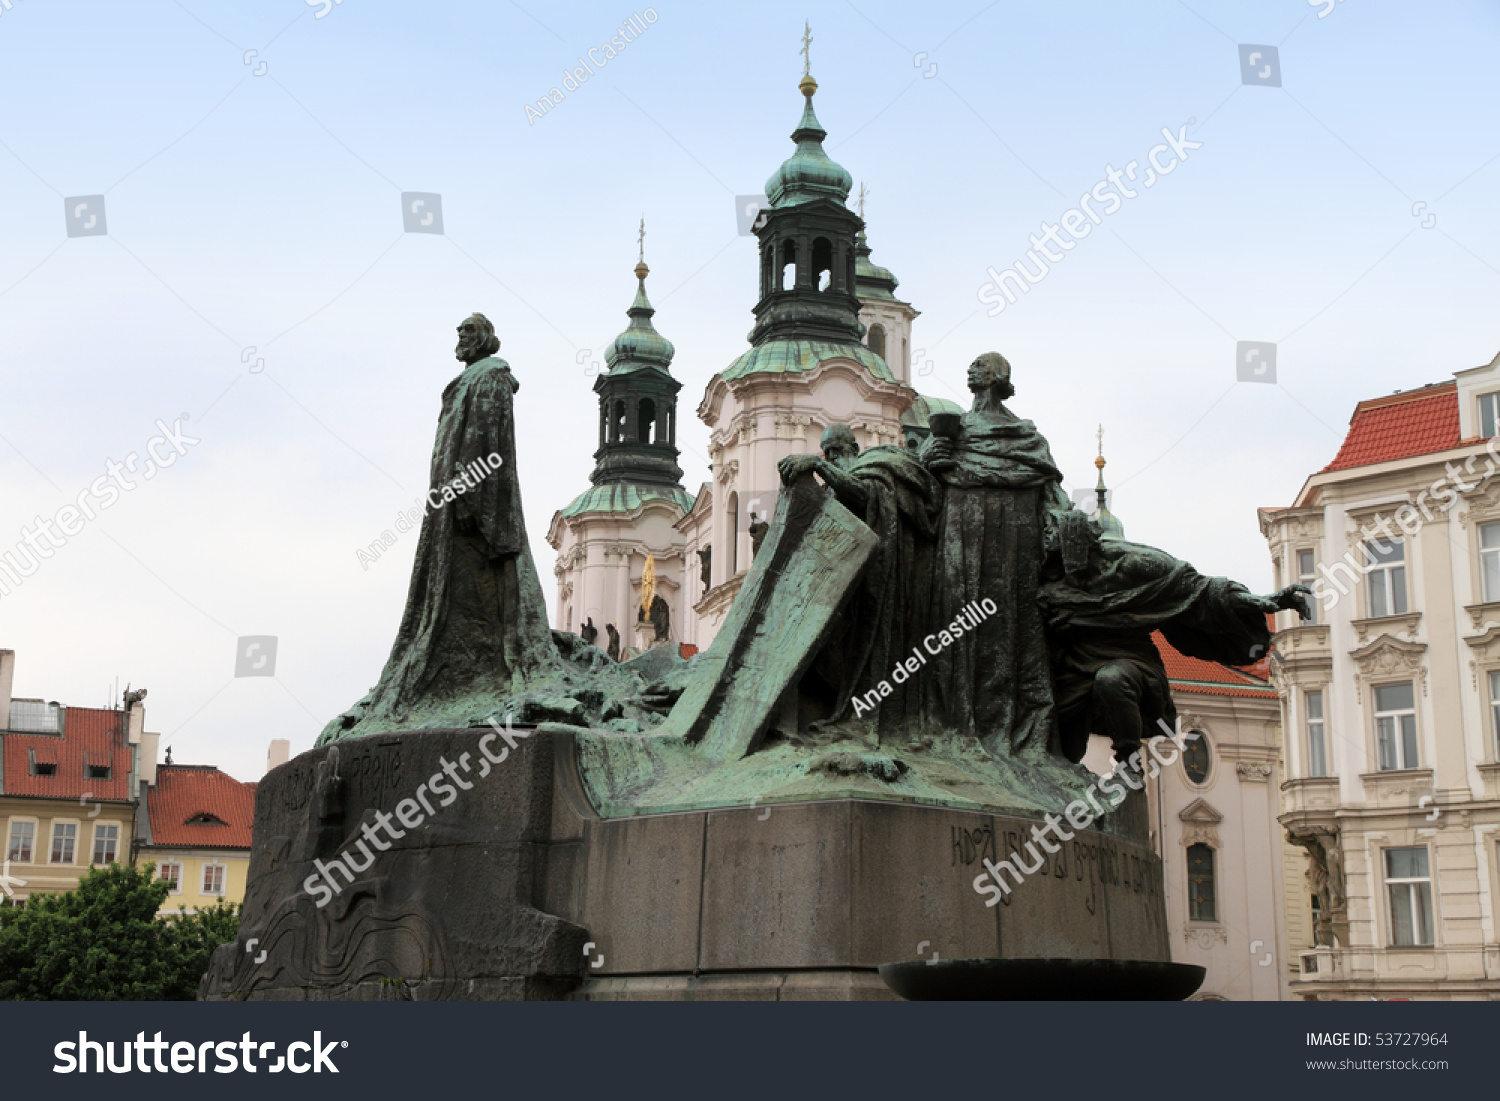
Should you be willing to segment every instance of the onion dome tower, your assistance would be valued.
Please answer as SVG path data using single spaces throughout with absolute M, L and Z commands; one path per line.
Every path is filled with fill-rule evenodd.
M 756 229 L 760 251 L 760 298 L 754 310 L 757 321 L 748 338 L 756 346 L 775 340 L 805 340 L 858 344 L 863 334 L 856 295 L 856 237 L 862 226 L 859 217 L 844 204 L 854 183 L 849 172 L 829 158 L 821 145 L 826 133 L 816 117 L 812 101 L 818 85 L 807 71 L 798 87 L 806 99 L 800 121 L 791 135 L 796 151 L 767 179 L 766 194 L 771 205 Z
M 1106 539 L 1124 540 L 1124 532 L 1122 523 L 1106 506 L 1108 494 L 1104 479 L 1104 469 L 1106 461 L 1102 454 L 1102 440 L 1103 430 L 1101 425 L 1098 432 L 1099 444 L 1099 452 L 1094 463 L 1098 471 L 1098 477 L 1096 485 L 1097 509 L 1095 518 L 1102 530 L 1102 537 Z
M 681 488 L 682 471 L 676 462 L 677 396 L 682 384 L 671 375 L 670 366 L 675 350 L 671 342 L 655 330 L 651 320 L 655 312 L 646 293 L 647 265 L 642 256 L 634 270 L 638 283 L 637 293 L 627 313 L 631 323 L 604 352 L 607 369 L 593 384 L 600 401 L 599 443 L 591 479 L 595 486 L 619 484 Z

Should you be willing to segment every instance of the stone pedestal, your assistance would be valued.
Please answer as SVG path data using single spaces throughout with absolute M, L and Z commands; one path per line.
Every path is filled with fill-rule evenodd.
M 1024 853 L 1036 821 L 906 803 L 851 799 L 601 819 L 586 805 L 568 734 L 537 730 L 481 778 L 480 739 L 496 754 L 504 745 L 488 730 L 425 732 L 313 750 L 269 774 L 257 791 L 255 842 L 240 941 L 217 952 L 203 990 L 208 997 L 328 998 L 851 999 L 892 999 L 875 969 L 882 963 L 915 958 L 1053 958 L 1169 960 L 1160 865 L 1145 843 L 1143 807 L 1128 803 L 1116 814 L 1111 833 L 1081 831 L 1043 855 L 1043 865 L 992 907 L 973 886 L 986 864 Z M 302 886 L 307 877 L 357 840 L 378 811 L 392 812 L 448 763 L 459 770 L 466 753 L 473 786 L 375 859 L 353 884 L 320 909 Z M 269 958 L 256 965 L 242 946 L 257 937 Z M 327 766 L 334 747 L 340 749 L 336 782 Z

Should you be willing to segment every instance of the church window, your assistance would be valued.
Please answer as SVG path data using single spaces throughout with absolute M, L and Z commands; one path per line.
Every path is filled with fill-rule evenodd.
M 795 281 L 796 246 L 794 241 L 787 239 L 782 242 L 780 247 L 779 276 L 779 289 L 784 291 L 793 289 Z
M 1206 781 L 1210 766 L 1210 752 L 1206 736 L 1200 731 L 1192 731 L 1186 741 L 1186 747 L 1183 752 L 1183 766 L 1188 777 L 1194 784 L 1201 784 Z
M 886 334 L 882 325 L 876 324 L 870 326 L 867 338 L 867 345 L 875 354 L 884 357 L 886 346 Z
M 638 438 L 640 443 L 648 443 L 659 442 L 653 438 L 653 430 L 656 417 L 655 404 L 650 398 L 641 400 L 638 409 Z
M 1195 843 L 1187 848 L 1190 921 L 1216 921 L 1214 862 L 1214 849 L 1207 844 Z

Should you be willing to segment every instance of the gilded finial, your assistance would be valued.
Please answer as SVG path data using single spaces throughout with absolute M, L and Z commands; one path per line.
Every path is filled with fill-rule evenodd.
M 811 77 L 810 68 L 810 45 L 813 40 L 810 31 L 810 23 L 805 20 L 804 32 L 801 52 L 804 58 L 804 74 L 798 88 L 805 96 L 810 98 L 817 89 L 817 82 Z
M 644 279 L 649 272 L 649 270 L 644 261 L 644 238 L 646 234 L 643 215 L 640 220 L 638 235 L 638 263 L 635 269 L 635 273 L 638 279 Z
M 1095 462 L 1096 467 L 1101 471 L 1101 478 L 1103 467 L 1107 464 L 1102 453 L 1102 441 L 1104 433 L 1102 425 L 1100 423 L 1096 435 L 1098 443 L 1098 453 Z
M 863 221 L 864 215 L 864 206 L 866 197 L 869 193 L 862 181 L 859 186 L 858 201 L 858 212 L 859 216 Z

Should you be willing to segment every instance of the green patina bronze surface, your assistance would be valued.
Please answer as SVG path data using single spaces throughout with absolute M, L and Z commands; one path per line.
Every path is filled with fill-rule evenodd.
M 861 454 L 847 425 L 825 431 L 822 455 L 788 456 L 775 518 L 710 649 L 686 663 L 668 646 L 619 664 L 576 636 L 550 631 L 521 516 L 513 437 L 515 381 L 489 334 L 471 321 L 459 350 L 469 367 L 446 389 L 431 471 L 433 487 L 448 485 L 478 456 L 497 452 L 504 460 L 495 473 L 424 519 L 406 612 L 387 666 L 372 693 L 326 729 L 320 743 L 377 733 L 516 721 L 572 732 L 586 795 L 604 817 L 831 798 L 870 798 L 1035 816 L 1061 812 L 1096 782 L 1079 763 L 1091 733 L 1107 735 L 1122 762 L 1174 715 L 1166 673 L 1150 635 L 1159 629 L 1184 653 L 1234 664 L 1254 662 L 1268 646 L 1266 612 L 1302 604 L 1296 590 L 1260 598 L 1228 579 L 1204 577 L 1167 553 L 1105 535 L 1067 499 L 1044 437 L 1005 405 L 1012 393 L 1009 364 L 992 352 L 971 365 L 972 410 L 928 410 L 932 434 L 919 452 L 882 446 Z M 609 485 L 594 490 L 625 506 L 644 499 L 639 489 Z

